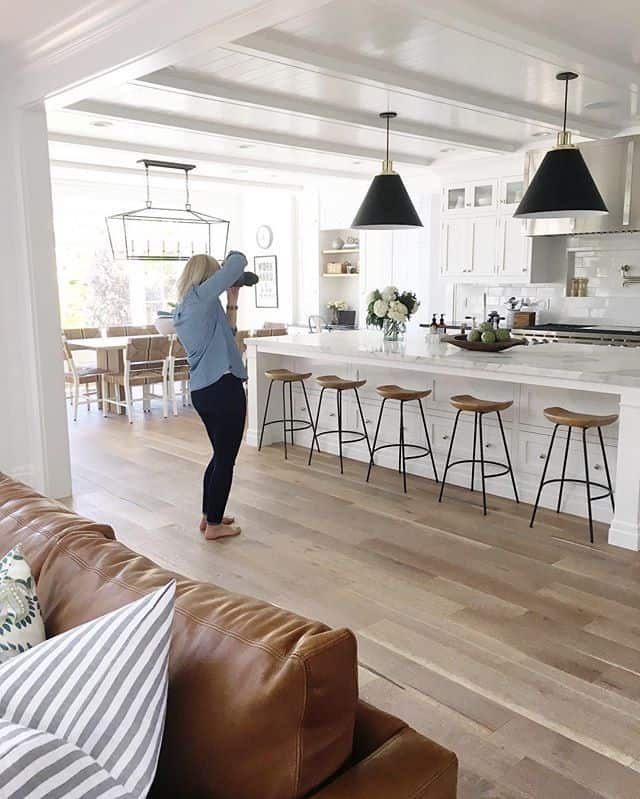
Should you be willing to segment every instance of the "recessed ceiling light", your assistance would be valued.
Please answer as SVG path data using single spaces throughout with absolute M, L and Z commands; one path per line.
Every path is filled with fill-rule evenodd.
M 446 153 L 453 152 L 455 148 L 449 147 L 443 147 L 445 148 L 441 148 L 440 151 L 442 153 Z
M 97 121 L 92 121 L 90 124 L 95 127 L 101 128 L 105 128 L 113 126 L 113 123 L 109 121 L 105 120 L 95 120 Z
M 362 163 L 360 160 L 355 160 L 351 162 L 354 165 L 358 165 Z
M 252 149 L 253 147 L 253 145 L 252 144 L 244 143 L 243 144 L 239 144 L 238 147 L 240 149 Z
M 545 137 L 553 134 L 552 133 L 551 131 L 537 131 L 532 134 L 531 133 L 532 137 Z

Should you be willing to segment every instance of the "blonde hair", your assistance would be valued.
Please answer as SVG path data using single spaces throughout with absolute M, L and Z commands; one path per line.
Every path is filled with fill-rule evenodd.
M 205 281 L 220 269 L 220 263 L 213 257 L 206 254 L 195 254 L 189 258 L 177 282 L 176 291 L 177 297 L 177 301 L 181 302 L 192 286 L 197 286 Z

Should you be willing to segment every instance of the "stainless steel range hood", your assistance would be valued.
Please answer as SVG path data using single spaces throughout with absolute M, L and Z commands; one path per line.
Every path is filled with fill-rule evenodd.
M 578 144 L 579 148 L 594 179 L 609 211 L 609 214 L 570 219 L 536 219 L 527 221 L 527 234 L 531 236 L 572 235 L 595 233 L 612 233 L 640 231 L 640 134 Z M 529 183 L 547 151 L 528 151 L 525 158 L 525 185 Z

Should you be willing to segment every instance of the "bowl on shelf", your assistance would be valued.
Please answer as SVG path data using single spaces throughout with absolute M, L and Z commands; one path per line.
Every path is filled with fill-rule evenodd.
M 464 335 L 447 335 L 442 337 L 442 342 L 451 344 L 465 350 L 488 352 L 498 352 L 520 345 L 526 345 L 528 341 L 524 338 L 511 338 L 505 341 L 498 341 L 491 343 L 485 343 L 481 341 L 475 342 L 468 341 Z

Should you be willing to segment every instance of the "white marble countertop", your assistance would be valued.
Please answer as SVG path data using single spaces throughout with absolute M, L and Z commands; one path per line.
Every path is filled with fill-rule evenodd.
M 246 340 L 247 345 L 253 345 L 261 352 L 350 363 L 385 362 L 392 368 L 451 374 L 475 373 L 476 378 L 531 384 L 550 385 L 616 394 L 628 389 L 640 389 L 640 348 L 551 343 L 540 345 L 519 346 L 499 353 L 489 353 L 465 351 L 451 345 L 441 345 L 441 352 L 436 355 L 426 342 L 424 333 L 416 331 L 402 343 L 383 342 L 381 333 L 374 331 L 334 331 L 317 334 L 299 333 L 290 335 Z

